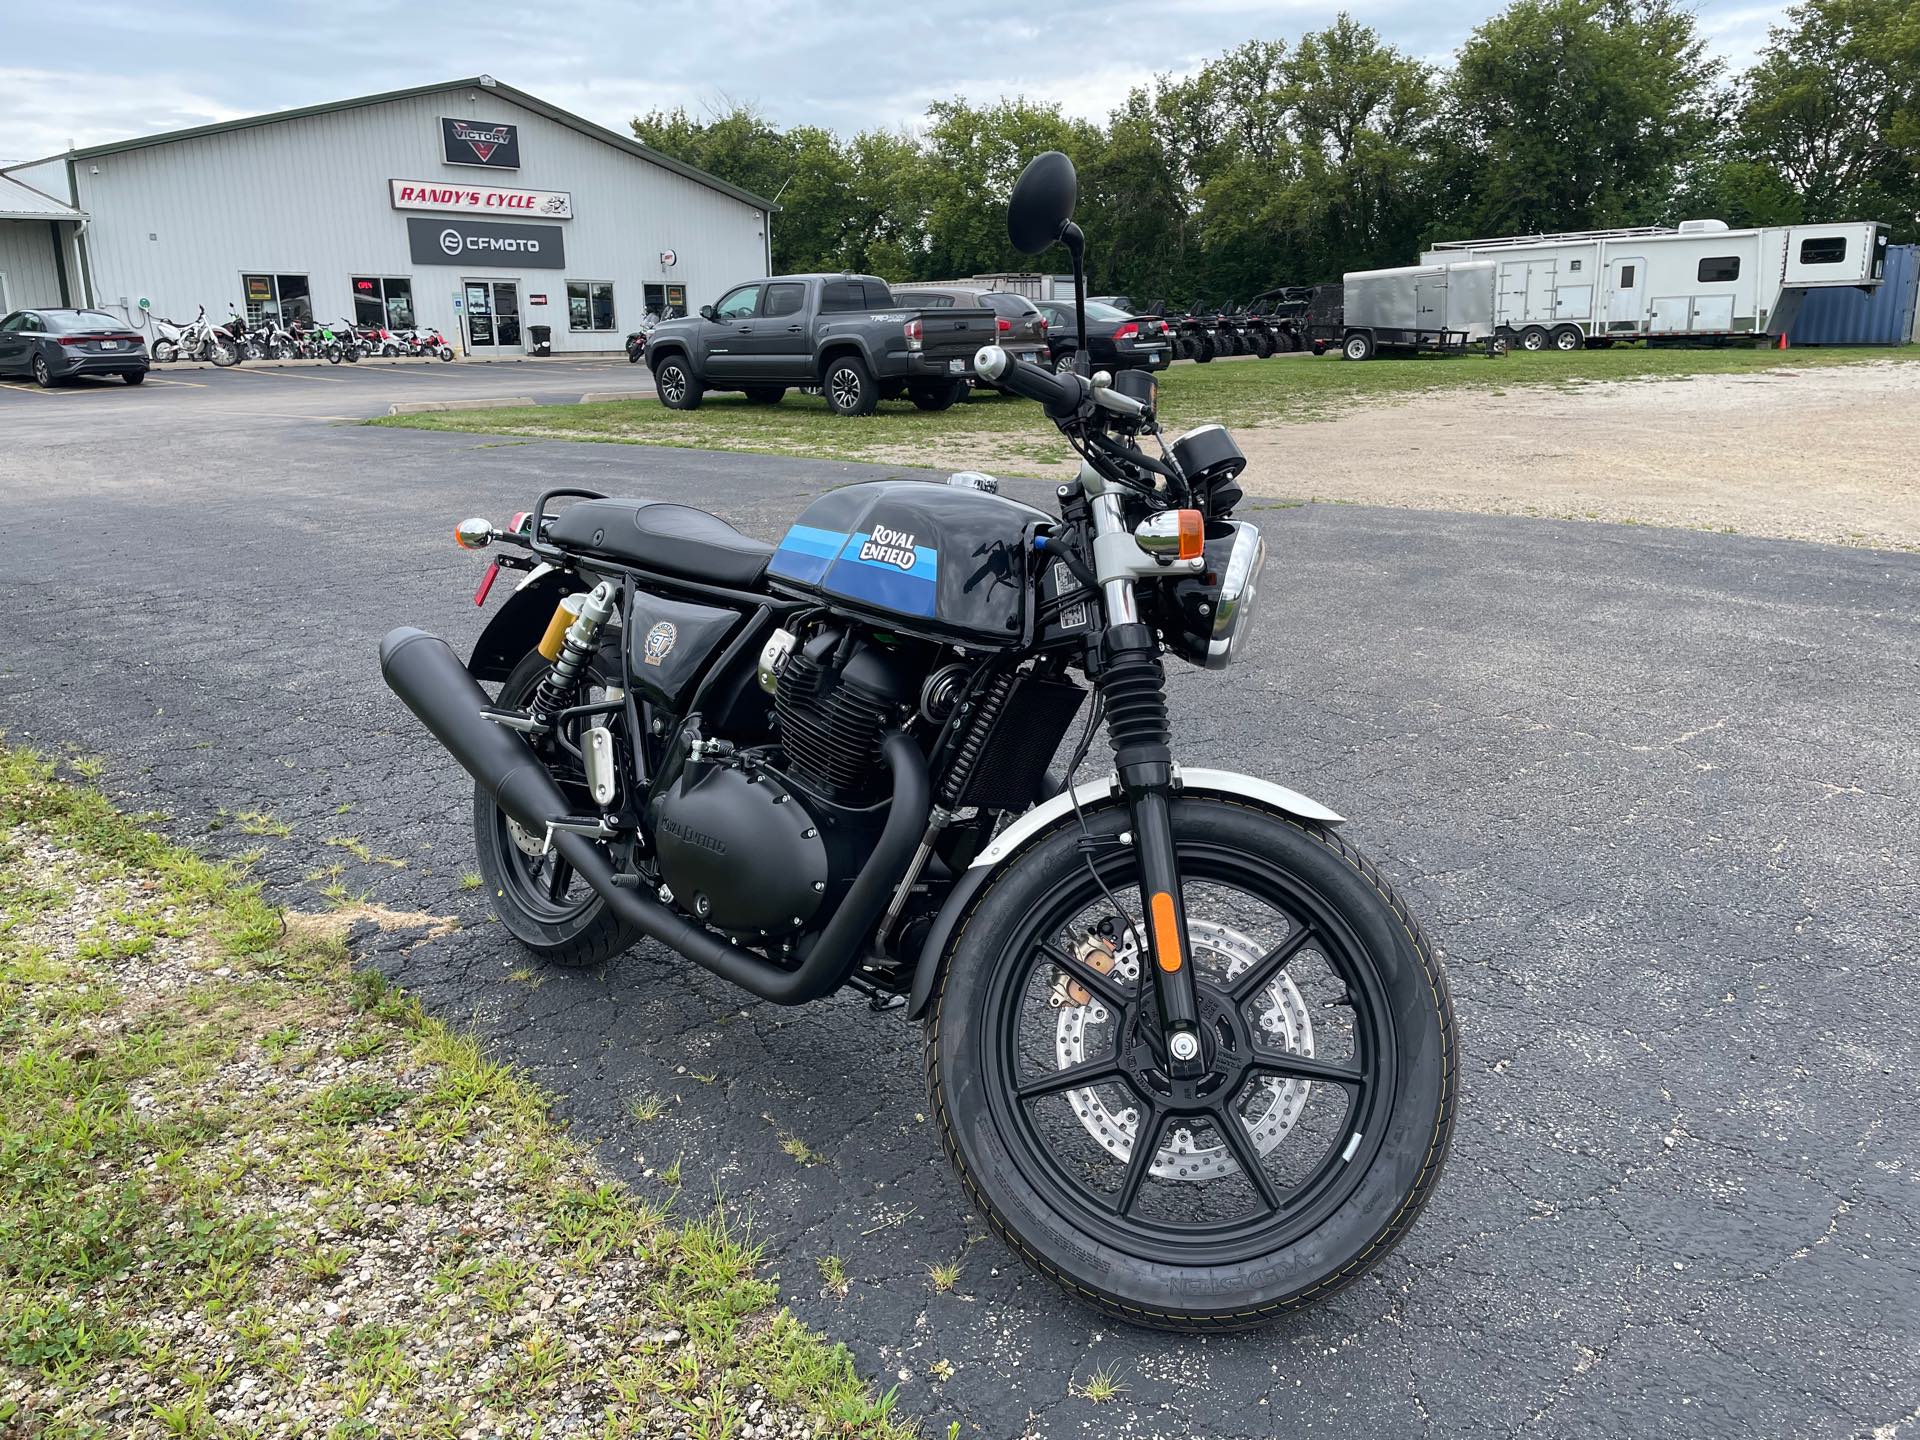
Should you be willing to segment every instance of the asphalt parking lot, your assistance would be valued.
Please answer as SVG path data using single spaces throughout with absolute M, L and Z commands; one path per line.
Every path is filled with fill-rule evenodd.
M 462 779 L 378 681 L 377 637 L 405 621 L 469 642 L 483 620 L 468 602 L 480 565 L 445 538 L 460 515 L 505 515 L 563 481 L 705 505 L 767 537 L 813 492 L 881 471 L 840 464 L 359 428 L 322 417 L 378 413 L 407 384 L 527 395 L 534 376 L 584 392 L 639 379 L 620 361 L 577 377 L 546 361 L 514 367 L 424 366 L 417 382 L 365 366 L 277 380 L 248 366 L 157 391 L 1 393 L 0 725 L 12 740 L 104 757 L 106 790 L 211 853 L 261 852 L 257 871 L 285 904 L 317 909 L 330 882 L 397 909 L 458 916 L 464 929 L 428 944 L 406 931 L 366 939 L 368 957 L 560 1093 L 578 1134 L 642 1188 L 680 1159 L 688 1207 L 720 1191 L 751 1216 L 788 1301 L 939 1434 L 1002 1436 L 1895 1436 L 1920 1407 L 1920 1143 L 1912 1118 L 1920 788 L 1920 556 L 1691 532 L 1325 505 L 1259 511 L 1271 543 L 1260 648 L 1228 673 L 1179 676 L 1173 698 L 1182 755 L 1279 779 L 1331 804 L 1419 910 L 1451 967 L 1466 1053 L 1461 1123 L 1448 1175 L 1414 1235 L 1361 1285 L 1258 1336 L 1200 1342 L 1109 1328 L 1031 1276 L 972 1219 L 925 1120 L 918 1033 L 851 996 L 793 1012 L 758 1003 L 652 946 L 595 975 L 534 974 L 458 877 L 472 866 Z M 1099 1407 L 1070 1392 L 1099 1364 L 1126 1388 Z M 957 1293 L 934 1294 L 926 1266 L 958 1259 Z M 666 1099 L 663 1118 L 640 1125 L 627 1107 L 647 1091 Z M 290 834 L 243 834 L 240 812 L 269 812 Z M 845 1262 L 847 1294 L 821 1289 L 824 1257 Z M 790 1136 L 822 1158 L 806 1166 L 781 1148 Z
M 60 405 L 62 424 L 85 417 L 84 424 L 147 427 L 155 411 L 166 413 L 170 425 L 187 415 L 212 423 L 228 418 L 258 424 L 355 419 L 385 412 L 395 402 L 531 399 L 535 403 L 575 403 L 587 392 L 652 393 L 651 374 L 623 357 L 556 355 L 539 359 L 439 362 L 426 359 L 368 359 L 352 364 L 329 365 L 319 361 L 250 361 L 225 369 L 206 363 L 177 362 L 151 368 L 144 384 L 131 388 L 115 377 L 88 377 L 44 391 L 28 377 L 0 377 L 0 425 L 32 420 L 35 412 Z

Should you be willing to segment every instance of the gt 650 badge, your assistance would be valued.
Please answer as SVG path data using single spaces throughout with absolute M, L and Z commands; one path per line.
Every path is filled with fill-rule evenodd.
M 645 638 L 643 650 L 644 663 L 651 666 L 659 666 L 677 643 L 677 626 L 671 622 L 661 621 L 651 627 Z

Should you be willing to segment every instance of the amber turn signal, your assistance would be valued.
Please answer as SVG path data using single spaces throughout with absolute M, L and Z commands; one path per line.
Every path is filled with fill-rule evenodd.
M 490 521 L 482 517 L 474 517 L 462 521 L 457 525 L 454 533 L 457 546 L 462 549 L 475 550 L 487 548 L 496 536 Z
M 1140 549 L 1162 561 L 1172 560 L 1189 561 L 1200 558 L 1204 554 L 1205 540 L 1204 515 L 1197 509 L 1164 510 L 1148 517 L 1135 531 L 1135 539 Z
M 1182 967 L 1183 959 L 1178 925 L 1172 896 L 1166 892 L 1156 892 L 1151 897 L 1150 908 L 1155 956 L 1160 969 L 1169 973 L 1178 971 Z

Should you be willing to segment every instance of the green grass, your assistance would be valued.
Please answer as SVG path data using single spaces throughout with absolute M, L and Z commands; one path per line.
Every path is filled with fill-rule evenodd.
M 758 1246 L 718 1209 L 683 1218 L 604 1179 L 551 1115 L 551 1096 L 430 1016 L 376 972 L 354 971 L 337 917 L 282 914 L 241 871 L 176 848 L 119 814 L 94 790 L 61 783 L 47 758 L 0 744 L 0 1435 L 308 1433 L 392 1437 L 541 1433 L 560 1396 L 595 1396 L 594 1436 L 738 1434 L 755 1386 L 813 1435 L 903 1440 L 914 1433 L 854 1372 L 848 1356 L 781 1310 Z M 385 1265 L 378 1240 L 415 1209 L 433 1242 L 431 1300 L 365 1313 L 363 1257 Z M 428 1377 L 500 1357 L 459 1418 L 421 1398 Z M 569 1339 L 564 1314 L 529 1300 L 576 1285 L 621 1304 Z M 217 1419 L 243 1374 L 270 1414 L 257 1430 L 224 1427 Z M 507 1213 L 507 1229 L 473 1229 L 469 1195 L 483 1183 Z M 148 1394 L 137 1418 L 115 1410 L 136 1378 Z M 351 1301 L 327 1319 L 320 1301 Z M 409 1294 L 398 1272 L 388 1293 Z
M 568 406 L 515 407 L 377 418 L 367 424 L 582 441 L 657 445 L 941 467 L 990 464 L 1010 473 L 1040 473 L 1071 454 L 1033 404 L 983 392 L 943 413 L 921 413 L 908 401 L 883 402 L 875 414 L 858 420 L 833 416 L 820 397 L 790 392 L 779 406 L 753 406 L 737 395 L 715 394 L 696 412 L 670 412 L 651 398 Z M 1599 381 L 1678 380 L 1694 376 L 1920 359 L 1912 349 L 1619 349 L 1569 354 L 1516 352 L 1498 361 L 1482 357 L 1385 359 L 1355 365 L 1331 355 L 1176 366 L 1161 376 L 1161 415 L 1171 431 L 1213 420 L 1239 427 L 1312 421 L 1433 392 L 1461 390 L 1494 393 L 1523 387 L 1564 387 Z

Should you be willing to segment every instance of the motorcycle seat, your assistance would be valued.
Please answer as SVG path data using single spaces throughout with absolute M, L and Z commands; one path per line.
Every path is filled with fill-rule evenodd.
M 560 511 L 547 525 L 547 538 L 553 544 L 585 554 L 606 557 L 667 574 L 738 588 L 754 586 L 760 581 L 775 547 L 749 538 L 718 517 L 693 507 L 664 502 L 612 498 L 576 501 Z

